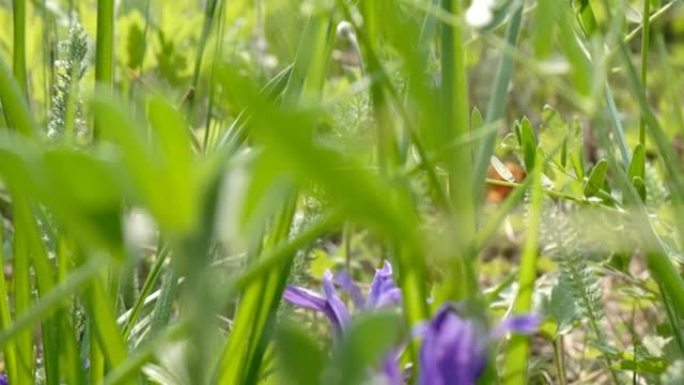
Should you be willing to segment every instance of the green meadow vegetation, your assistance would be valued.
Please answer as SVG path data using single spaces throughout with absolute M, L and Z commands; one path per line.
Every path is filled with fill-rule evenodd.
M 365 385 L 684 384 L 684 4 L 673 0 L 0 0 L 0 281 L 0 385 L 63 385 Z

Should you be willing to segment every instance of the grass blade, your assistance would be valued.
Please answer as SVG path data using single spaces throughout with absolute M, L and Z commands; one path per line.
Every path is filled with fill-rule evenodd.
M 522 253 L 519 276 L 519 286 L 513 306 L 513 314 L 528 314 L 532 309 L 532 299 L 537 273 L 537 261 L 539 250 L 539 231 L 541 220 L 542 201 L 543 193 L 541 183 L 541 177 L 544 164 L 541 150 L 537 156 L 539 160 L 532 171 L 530 210 L 527 236 Z M 528 383 L 527 372 L 530 349 L 529 337 L 520 335 L 514 335 L 509 342 L 504 355 L 503 380 L 503 385 L 523 385 Z
M 12 0 L 13 12 L 13 66 L 14 76 L 25 99 L 28 100 L 28 79 L 26 63 L 26 0 Z

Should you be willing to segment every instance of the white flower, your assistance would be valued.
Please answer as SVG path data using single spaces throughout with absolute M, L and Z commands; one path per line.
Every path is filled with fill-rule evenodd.
M 143 210 L 138 208 L 133 208 L 129 213 L 125 215 L 123 223 L 124 231 L 124 237 L 128 245 L 135 248 L 142 249 L 148 247 L 154 247 L 157 241 L 157 226 L 150 214 Z
M 492 22 L 494 16 L 493 13 L 496 1 L 497 0 L 473 0 L 470 6 L 465 13 L 465 19 L 467 24 L 474 28 L 483 28 Z

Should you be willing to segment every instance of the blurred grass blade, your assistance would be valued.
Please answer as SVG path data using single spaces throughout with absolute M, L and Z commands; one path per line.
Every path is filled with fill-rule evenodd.
M 532 298 L 535 287 L 535 282 L 537 274 L 537 261 L 539 250 L 539 235 L 541 219 L 543 193 L 541 183 L 543 164 L 543 155 L 540 150 L 537 155 L 538 161 L 529 178 L 531 178 L 531 198 L 529 219 L 526 238 L 521 257 L 518 290 L 513 306 L 513 314 L 522 314 L 529 313 L 532 309 Z M 505 352 L 504 359 L 503 376 L 502 380 L 504 385 L 524 385 L 528 383 L 527 373 L 530 350 L 529 337 L 521 335 L 514 335 L 509 342 Z
M 24 232 L 23 223 L 15 224 L 13 259 L 12 269 L 14 276 L 14 286 L 12 291 L 14 294 L 14 308 L 16 314 L 24 314 L 29 312 L 32 307 L 32 303 L 33 289 L 31 283 L 30 260 L 30 241 L 28 237 Z M 33 383 L 35 378 L 35 369 L 33 335 L 33 330 L 29 328 L 18 333 L 16 340 L 19 354 L 18 358 L 19 370 L 17 377 L 27 383 Z M 16 201 L 17 197 L 15 195 L 15 206 L 17 205 Z
M 113 48 L 114 28 L 114 0 L 97 0 L 97 31 L 96 46 L 95 69 L 95 79 L 102 89 L 111 89 L 113 81 L 114 47 Z
M 249 118 L 245 110 L 239 113 L 234 121 L 218 141 L 217 148 L 222 149 L 230 156 L 244 143 L 248 136 L 249 127 L 248 122 Z M 273 77 L 259 92 L 261 94 L 270 99 L 275 99 L 281 96 L 290 80 L 290 76 L 292 72 L 292 65 L 290 65 Z
M 16 341 L 6 341 L 3 345 L 3 355 L 5 367 L 10 383 L 20 383 L 24 374 L 19 372 L 19 366 L 18 362 L 19 354 Z M 10 298 L 7 294 L 0 296 L 0 327 L 3 331 L 9 329 L 12 322 L 9 302 Z M 5 278 L 5 274 L 0 274 L 0 292 L 5 293 L 9 293 L 8 286 Z M 0 221 L 0 245 L 4 243 L 4 221 Z M 5 266 L 6 261 L 5 258 L 4 248 L 0 248 L 0 266 Z
M 566 57 L 572 66 L 572 77 L 574 87 L 581 96 L 589 96 L 593 90 L 592 79 L 593 70 L 592 65 L 583 47 L 578 39 L 573 26 L 572 10 L 570 6 L 569 2 L 563 1 L 554 3 L 558 8 L 558 16 L 556 20 L 559 31 L 559 39 L 561 48 L 564 50 Z
M 127 350 L 120 331 L 116 323 L 116 318 L 111 307 L 110 302 L 100 278 L 90 283 L 90 287 L 82 294 L 86 309 L 90 319 L 90 327 L 92 327 L 95 333 L 99 347 L 104 355 L 108 367 L 113 368 L 125 361 L 127 354 Z M 131 380 L 124 383 L 133 385 L 135 382 Z
M 114 48 L 113 44 L 114 34 L 114 21 L 115 0 L 97 0 L 97 26 L 95 56 L 95 75 L 96 87 L 106 91 L 111 91 L 113 87 L 114 67 Z M 95 138 L 99 137 L 100 131 L 97 114 L 96 112 L 96 116 L 93 134 Z
M 647 93 L 647 86 L 648 70 L 649 68 L 648 63 L 650 36 L 650 13 L 651 0 L 642 0 L 643 4 L 642 23 L 641 50 L 641 82 L 644 88 L 644 93 Z M 639 124 L 639 144 L 645 145 L 646 135 L 646 122 L 642 115 Z
M 57 309 L 63 303 L 86 285 L 98 274 L 103 270 L 103 266 L 100 261 L 91 261 L 91 262 L 78 268 L 70 274 L 66 281 L 62 282 L 46 295 L 42 297 L 25 313 L 18 314 L 11 326 L 5 329 L 0 332 L 0 347 L 8 342 L 16 339 L 19 334 L 25 330 L 33 327 L 39 320 Z
M 23 95 L 23 100 L 28 100 L 28 73 L 26 63 L 26 30 L 27 4 L 27 0 L 12 0 L 13 22 L 13 69 L 15 78 Z
M 32 136 L 35 130 L 35 126 L 28 107 L 27 100 L 22 94 L 21 90 L 17 83 L 13 78 L 2 58 L 0 58 L 0 99 L 6 119 L 11 129 L 13 129 L 27 136 Z
M 636 99 L 646 122 L 647 131 L 658 149 L 666 169 L 676 212 L 675 219 L 680 239 L 684 236 L 684 187 L 682 183 L 679 164 L 672 148 L 660 124 L 649 105 L 643 88 L 631 61 L 627 47 L 624 43 L 620 42 L 619 51 L 630 88 Z M 658 247 L 658 239 L 647 239 L 647 262 L 654 279 L 661 284 L 663 289 L 672 301 L 672 307 L 679 316 L 684 318 L 684 281 L 678 273 L 662 247 Z M 653 233 L 650 238 L 657 238 Z
M 222 385 L 235 385 L 256 383 L 264 353 L 268 344 L 270 326 L 274 321 L 274 314 L 279 304 L 291 264 L 291 259 L 287 258 L 279 268 L 264 273 L 261 280 L 246 287 L 243 293 L 230 337 L 224 348 L 218 369 L 218 383 Z M 311 16 L 307 23 L 287 85 L 283 93 L 283 104 L 289 107 L 311 100 L 320 98 L 325 77 L 325 72 L 331 51 L 331 22 L 327 16 Z M 274 225 L 264 242 L 264 250 L 270 251 L 279 245 L 288 238 L 296 209 L 297 191 L 291 190 L 282 195 L 283 205 L 273 220 Z M 261 116 L 255 116 L 252 123 L 259 129 L 274 124 Z M 258 257 L 258 249 L 248 250 L 254 259 Z M 255 109 L 262 114 L 264 110 Z M 257 94 L 252 90 L 253 95 Z
M 463 29 L 460 24 L 442 24 L 440 33 L 441 53 L 441 91 L 444 122 L 443 121 L 445 143 L 450 143 L 457 139 L 467 137 L 470 133 L 469 113 L 470 115 Z M 475 233 L 476 219 L 475 205 L 472 152 L 471 144 L 467 143 L 452 149 L 447 158 L 446 168 L 449 175 L 449 192 L 453 209 L 453 231 L 456 242 L 453 257 L 461 259 L 463 264 L 469 266 L 473 256 L 464 254 Z M 450 299 L 461 299 L 473 296 L 477 289 L 466 285 L 462 288 L 452 285 L 446 285 L 444 294 Z M 442 8 L 457 17 L 463 17 L 463 0 L 442 0 Z M 468 282 L 458 269 L 447 269 L 447 282 Z
M 29 203 L 26 198 L 15 195 L 14 208 L 15 240 L 18 236 L 23 238 L 21 242 L 26 248 L 26 257 L 30 259 L 34 270 L 39 294 L 44 295 L 53 289 L 55 272 L 52 264 L 49 260 L 41 235 Z M 46 381 L 47 385 L 58 385 L 60 380 L 59 367 L 59 354 L 58 345 L 68 345 L 69 341 L 62 340 L 58 342 L 57 315 L 43 319 L 41 333 L 43 345 L 43 359 Z
M 480 250 L 484 248 L 486 244 L 499 228 L 507 216 L 523 198 L 530 185 L 534 178 L 526 178 L 521 184 L 516 187 L 513 191 L 500 206 L 493 216 L 482 225 L 475 236 L 473 250 Z
M 124 340 L 127 341 L 130 336 L 131 331 L 135 325 L 139 314 L 148 296 L 157 282 L 168 255 L 168 248 L 164 248 L 157 253 L 155 262 L 152 266 L 148 275 L 144 282 L 142 287 L 138 293 L 138 297 L 132 308 L 129 310 L 128 317 L 123 325 L 122 332 Z
M 319 345 L 318 341 L 314 340 L 310 334 L 302 330 L 294 324 L 290 325 L 286 324 L 279 327 L 276 333 L 275 339 L 276 347 L 283 371 L 283 376 L 291 381 L 289 383 L 296 385 L 320 385 L 321 383 L 323 370 L 325 366 L 325 358 L 326 354 Z
M 555 21 L 557 16 L 556 14 L 557 8 L 554 0 L 538 0 L 533 26 L 533 34 L 532 38 L 534 46 L 534 52 L 536 57 L 542 59 L 547 58 L 550 54 L 553 47 L 554 37 L 556 31 L 557 25 Z
M 332 362 L 334 373 L 332 377 L 331 385 L 358 385 L 362 384 L 370 368 L 378 367 L 382 359 L 393 352 L 399 334 L 401 322 L 398 316 L 388 312 L 380 312 L 373 314 L 364 314 L 353 320 L 346 335 L 341 344 L 333 353 Z
M 613 128 L 614 135 L 618 145 L 622 159 L 623 164 L 626 166 L 628 163 L 630 158 L 626 140 L 622 123 L 620 119 L 615 100 L 609 85 L 606 83 L 604 94 L 605 103 L 607 104 L 608 115 Z
M 158 334 L 153 337 L 142 346 L 127 356 L 126 360 L 109 372 L 102 382 L 103 385 L 118 385 L 130 383 L 136 376 L 144 365 L 149 362 L 154 360 L 156 354 L 169 344 L 183 337 L 187 330 L 187 323 L 179 322 L 164 329 L 162 333 Z M 146 383 L 143 379 L 137 383 Z
M 142 124 L 136 119 L 132 109 L 108 95 L 96 95 L 92 101 L 93 108 L 99 121 L 100 137 L 102 141 L 109 141 L 118 145 L 122 154 L 122 164 L 126 179 L 134 189 L 140 202 L 144 204 L 154 216 L 160 227 L 174 235 L 185 234 L 196 225 L 197 215 L 200 204 L 196 190 L 197 184 L 192 172 L 193 166 L 186 127 L 181 115 L 161 99 L 151 99 L 149 106 L 149 117 L 155 145 L 148 145 L 143 135 Z
M 506 54 L 502 54 L 492 87 L 485 117 L 484 126 L 493 124 L 504 117 L 505 107 L 514 67 L 514 58 Z M 474 180 L 475 197 L 483 196 L 484 181 L 491 158 L 494 153 L 497 130 L 494 130 L 486 134 L 483 141 L 478 150 L 475 167 Z M 511 48 L 515 49 L 521 29 L 524 0 L 520 0 L 518 5 L 513 9 L 506 33 L 506 42 Z M 542 3 L 547 2 L 551 2 L 554 0 L 541 0 L 537 12 L 539 13 L 543 12 Z M 528 159 L 526 147 L 522 146 L 525 153 L 525 159 Z M 536 19 L 536 23 L 545 23 L 539 19 Z M 549 16 L 545 16 L 541 20 L 547 20 Z M 531 164 L 525 164 L 531 170 Z

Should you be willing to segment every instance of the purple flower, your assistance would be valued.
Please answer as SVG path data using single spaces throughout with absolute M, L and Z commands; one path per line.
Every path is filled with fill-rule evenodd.
M 333 275 L 330 271 L 325 271 L 323 278 L 323 294 L 289 284 L 284 291 L 284 299 L 293 304 L 304 308 L 322 312 L 332 324 L 336 338 L 341 338 L 350 320 L 350 311 L 340 298 L 335 289 Z M 368 296 L 364 298 L 361 291 L 348 274 L 338 274 L 336 281 L 350 296 L 356 309 L 363 311 L 397 305 L 401 302 L 401 290 L 394 284 L 391 264 L 386 261 L 381 269 L 377 269 L 369 290 Z M 382 373 L 390 385 L 402 385 L 401 373 L 398 364 L 398 352 L 392 350 L 383 361 L 381 368 Z
M 340 334 L 344 331 L 350 319 L 350 311 L 340 298 L 335 289 L 333 275 L 330 271 L 326 271 L 322 280 L 323 288 L 322 294 L 300 287 L 288 285 L 284 293 L 284 299 L 295 305 L 308 309 L 322 312 L 330 321 L 336 333 Z M 401 291 L 394 283 L 392 275 L 392 266 L 386 261 L 382 269 L 377 270 L 370 287 L 368 297 L 364 298 L 359 288 L 347 274 L 338 274 L 337 281 L 349 294 L 356 307 L 361 311 L 400 304 L 401 298 Z
M 349 321 L 350 315 L 346 306 L 341 300 L 334 287 L 332 272 L 326 271 L 322 280 L 324 292 L 323 295 L 304 288 L 290 285 L 287 286 L 284 292 L 284 299 L 295 305 L 308 309 L 319 311 L 326 315 L 333 327 L 336 334 L 339 335 L 346 327 Z
M 9 385 L 9 381 L 7 375 L 5 374 L 0 374 L 0 385 Z
M 443 305 L 436 315 L 417 332 L 423 339 L 420 355 L 421 367 L 419 385 L 474 385 L 486 367 L 489 343 L 494 339 L 499 338 L 510 332 L 529 334 L 535 331 L 539 323 L 539 317 L 531 315 L 515 316 L 505 320 L 492 330 L 488 331 L 474 320 L 461 318 L 451 304 Z

